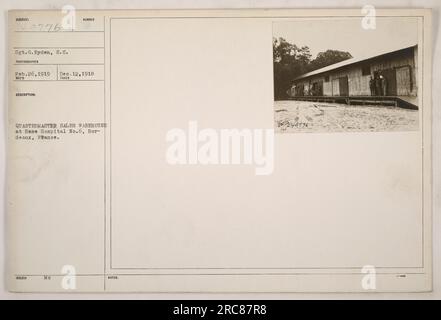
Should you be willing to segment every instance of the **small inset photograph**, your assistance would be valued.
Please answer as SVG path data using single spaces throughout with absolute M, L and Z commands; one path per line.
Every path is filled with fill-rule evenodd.
M 386 17 L 377 17 L 375 27 L 365 28 L 361 18 L 302 20 L 273 22 L 274 115 L 275 131 L 279 133 L 315 132 L 414 131 L 419 129 L 418 80 L 418 22 L 416 18 Z

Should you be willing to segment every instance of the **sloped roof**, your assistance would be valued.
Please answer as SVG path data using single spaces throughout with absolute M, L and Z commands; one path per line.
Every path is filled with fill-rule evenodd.
M 393 51 L 381 52 L 378 53 L 373 55 L 363 57 L 351 58 L 338 63 L 333 64 L 304 74 L 294 79 L 294 80 L 298 80 L 329 71 L 341 68 L 342 67 L 357 63 L 362 61 L 371 59 L 379 57 L 384 55 L 389 54 L 406 49 L 408 49 L 417 46 L 417 44 L 414 44 L 414 45 L 402 47 L 394 50 Z

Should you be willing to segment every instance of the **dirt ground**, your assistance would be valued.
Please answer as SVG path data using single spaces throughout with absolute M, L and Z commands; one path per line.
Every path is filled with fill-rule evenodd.
M 386 106 L 361 106 L 353 105 L 349 106 L 344 104 L 315 102 L 295 101 L 275 101 L 275 132 L 336 132 L 359 131 L 409 131 L 418 130 L 418 111 Z

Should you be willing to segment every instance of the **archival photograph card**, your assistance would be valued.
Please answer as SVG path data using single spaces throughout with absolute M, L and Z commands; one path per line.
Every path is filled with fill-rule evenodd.
M 14 292 L 355 292 L 426 292 L 432 288 L 431 197 L 431 11 L 426 9 L 374 10 L 143 10 L 82 11 L 83 10 L 9 11 L 8 187 L 7 192 L 8 256 L 8 289 Z

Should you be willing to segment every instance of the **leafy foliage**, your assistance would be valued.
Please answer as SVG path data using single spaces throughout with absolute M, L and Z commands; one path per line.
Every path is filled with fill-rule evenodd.
M 333 64 L 352 58 L 352 56 L 349 52 L 345 52 L 336 50 L 326 50 L 328 51 L 318 53 L 317 57 L 313 60 L 310 62 L 310 66 L 309 67 L 310 71 L 322 68 L 327 66 Z
M 279 38 L 273 38 L 273 61 L 274 83 L 274 94 L 275 100 L 287 99 L 287 92 L 292 85 L 293 79 L 305 73 L 351 58 L 353 56 L 348 52 L 344 52 L 336 50 L 328 50 L 324 52 L 320 52 L 315 59 L 313 59 L 308 46 L 299 47 L 290 43 L 280 36 Z

